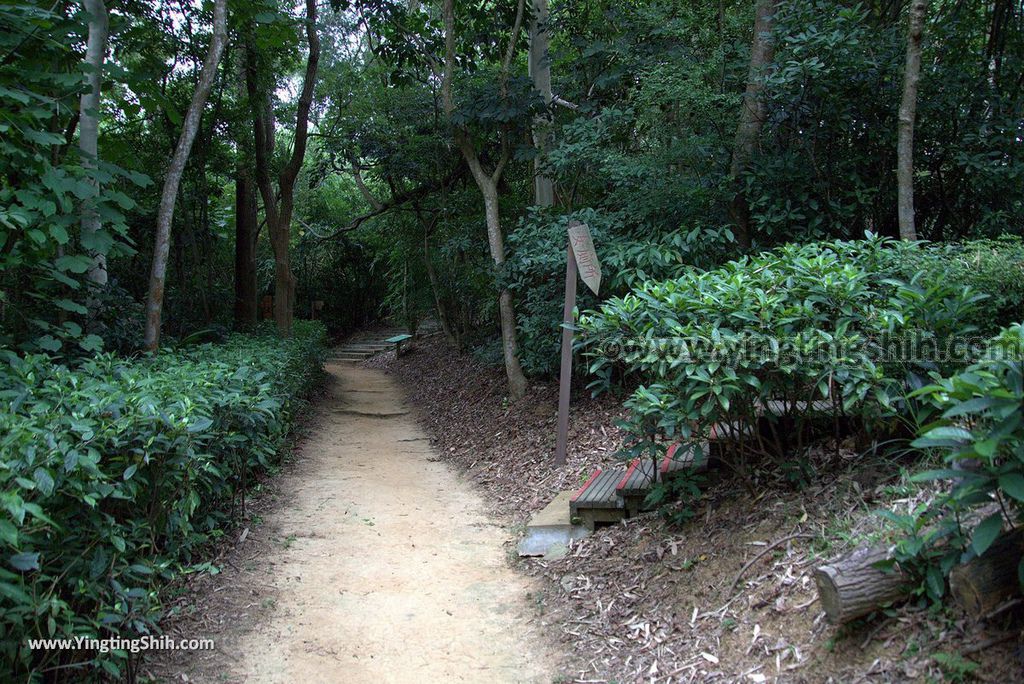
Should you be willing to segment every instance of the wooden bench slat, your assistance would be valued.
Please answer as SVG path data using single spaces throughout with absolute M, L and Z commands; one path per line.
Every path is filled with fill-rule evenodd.
M 618 484 L 616 489 L 619 496 L 630 496 L 645 495 L 652 485 L 654 480 L 654 465 L 649 458 L 633 459 L 625 474 Z
M 584 485 L 571 502 L 573 509 L 588 508 L 596 508 L 617 509 L 622 507 L 622 500 L 616 495 L 615 487 L 624 474 L 623 469 L 608 469 L 610 470 L 599 471 Z

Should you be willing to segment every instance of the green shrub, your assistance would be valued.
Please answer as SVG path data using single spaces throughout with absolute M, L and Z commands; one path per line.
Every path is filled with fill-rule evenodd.
M 570 218 L 577 218 L 590 226 L 596 244 L 601 245 L 604 237 L 611 232 L 612 219 L 590 209 L 571 216 L 552 217 L 538 211 L 532 213 L 508 236 L 512 254 L 508 262 L 508 283 L 515 299 L 521 363 L 525 372 L 531 376 L 554 375 L 558 369 L 560 330 L 564 301 L 562 295 L 566 264 L 567 226 Z M 584 286 L 579 286 L 577 297 L 582 306 L 595 306 L 599 300 Z
M 935 500 L 908 515 L 883 514 L 907 535 L 897 545 L 897 559 L 921 571 L 928 580 L 923 586 L 933 600 L 941 599 L 944 589 L 943 577 L 955 565 L 986 553 L 1006 523 L 1019 524 L 1024 517 L 1024 343 L 1024 326 L 1016 323 L 992 339 L 984 358 L 948 378 L 933 374 L 933 383 L 918 389 L 914 394 L 934 406 L 940 417 L 924 427 L 913 446 L 940 452 L 947 468 L 926 471 L 912 478 L 918 481 L 949 481 L 950 486 Z M 996 508 L 981 515 L 970 513 L 982 506 L 992 507 Z M 1024 561 L 1018 572 L 1024 585 Z
M 1018 236 L 1004 236 L 997 239 L 986 239 L 957 244 L 926 244 L 916 249 L 903 249 L 890 251 L 885 255 L 890 262 L 889 267 L 899 276 L 908 279 L 921 272 L 931 279 L 937 279 L 959 287 L 967 287 L 987 297 L 965 322 L 975 326 L 980 333 L 987 337 L 994 335 L 1011 322 L 1024 320 L 1024 242 Z
M 677 277 L 696 264 L 705 266 L 721 262 L 725 248 L 732 244 L 733 236 L 727 228 L 679 230 L 659 235 L 650 231 L 641 237 L 624 234 L 622 214 L 583 209 L 571 214 L 556 216 L 533 210 L 508 237 L 512 252 L 508 265 L 508 280 L 515 299 L 521 362 L 525 371 L 532 376 L 555 375 L 558 369 L 566 260 L 567 226 L 572 218 L 586 223 L 591 230 L 603 271 L 600 296 L 621 295 L 648 279 L 661 279 Z M 598 305 L 601 300 L 582 284 L 577 283 L 577 303 L 580 310 Z
M 626 402 L 631 414 L 629 425 L 637 441 L 627 453 L 658 452 L 663 436 L 705 443 L 713 426 L 734 438 L 734 465 L 740 466 L 751 456 L 780 457 L 799 449 L 812 423 L 833 426 L 854 419 L 859 423 L 888 420 L 898 414 L 907 385 L 934 365 L 931 351 L 945 351 L 948 341 L 970 330 L 959 322 L 970 316 L 981 298 L 962 286 L 919 275 L 904 280 L 893 277 L 892 254 L 920 247 L 872 238 L 862 241 L 793 245 L 733 262 L 712 271 L 691 271 L 679 279 L 647 283 L 624 297 L 611 299 L 598 310 L 581 315 L 582 346 L 599 392 L 618 384 L 641 383 Z
M 154 632 L 160 609 L 158 586 L 196 561 L 203 545 L 222 534 L 253 476 L 275 462 L 303 394 L 318 380 L 325 337 L 321 325 L 299 322 L 294 337 L 285 341 L 270 334 L 232 335 L 224 345 L 199 345 L 132 360 L 105 355 L 68 367 L 41 356 L 17 357 L 9 353 L 0 374 L 0 397 L 7 406 L 0 416 L 0 654 L 4 669 L 28 680 L 62 666 L 61 674 L 77 679 L 104 671 L 115 677 L 128 658 L 126 653 L 28 652 L 27 638 L 120 636 L 126 638 Z

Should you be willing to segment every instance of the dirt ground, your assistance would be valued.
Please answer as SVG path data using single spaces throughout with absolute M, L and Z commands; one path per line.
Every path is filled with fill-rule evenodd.
M 376 356 L 361 367 L 334 367 L 326 395 L 315 400 L 308 433 L 282 476 L 265 481 L 249 506 L 249 524 L 231 534 L 213 560 L 220 574 L 195 574 L 168 602 L 176 611 L 164 626 L 172 635 L 214 637 L 215 652 L 162 653 L 145 661 L 144 672 L 157 681 L 491 682 L 502 681 L 645 682 L 859 682 L 1024 681 L 1024 601 L 1013 602 L 979 623 L 952 609 L 937 611 L 912 602 L 838 629 L 824 621 L 811 575 L 814 568 L 878 531 L 878 508 L 905 511 L 920 503 L 921 491 L 905 483 L 915 464 L 828 448 L 808 454 L 809 478 L 798 486 L 769 471 L 755 473 L 756 497 L 734 479 L 710 472 L 693 520 L 673 526 L 652 512 L 575 542 L 562 560 L 517 559 L 512 551 L 519 526 L 559 491 L 578 487 L 595 466 L 616 463 L 622 398 L 588 399 L 582 387 L 574 400 L 567 465 L 551 467 L 557 388 L 549 383 L 531 386 L 529 401 L 507 402 L 503 371 L 459 354 L 438 336 L 417 341 L 413 354 Z
M 709 472 L 692 520 L 673 526 L 653 511 L 571 544 L 569 555 L 561 560 L 521 559 L 515 565 L 522 573 L 544 580 L 534 597 L 538 618 L 564 653 L 563 677 L 577 683 L 616 682 L 853 682 L 1024 681 L 1024 604 L 1017 600 L 978 624 L 952 608 L 936 611 L 914 601 L 840 628 L 828 624 L 818 603 L 812 570 L 880 530 L 879 508 L 908 512 L 927 494 L 905 480 L 919 465 L 882 454 L 859 454 L 849 445 L 808 450 L 806 477 L 798 483 L 769 468 L 753 473 L 754 496 L 724 471 Z M 582 386 L 575 393 L 567 465 L 552 467 L 557 389 L 551 382 L 532 385 L 528 401 L 507 402 L 503 369 L 482 364 L 436 337 L 419 341 L 415 350 L 399 359 L 383 354 L 366 363 L 386 369 L 399 378 L 439 454 L 486 493 L 487 502 L 498 517 L 519 525 L 561 490 L 578 487 L 595 467 L 614 463 L 623 437 L 615 422 L 624 416 L 620 398 L 590 399 Z
M 513 536 L 486 514 L 481 494 L 440 459 L 403 403 L 401 391 L 381 370 L 341 364 L 328 367 L 331 382 L 315 411 L 315 423 L 292 464 L 263 499 L 265 518 L 243 531 L 223 561 L 224 573 L 192 582 L 177 603 L 187 609 L 169 623 L 172 634 L 215 638 L 216 651 L 161 655 L 147 666 L 157 680 L 240 682 L 551 682 L 558 663 L 529 618 L 532 580 L 509 568 L 505 543 Z

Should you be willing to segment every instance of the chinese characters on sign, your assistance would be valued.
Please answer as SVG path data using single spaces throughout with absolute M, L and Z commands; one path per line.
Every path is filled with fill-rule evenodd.
M 568 227 L 568 235 L 580 276 L 589 289 L 597 296 L 601 279 L 601 270 L 589 229 L 587 225 L 573 220 Z
M 564 308 L 563 313 L 561 365 L 555 458 L 555 465 L 562 465 L 566 462 L 572 358 L 572 335 L 574 320 L 573 313 L 575 306 L 577 270 L 589 289 L 598 294 L 601 278 L 601 270 L 588 226 L 573 219 L 568 226 L 568 242 Z

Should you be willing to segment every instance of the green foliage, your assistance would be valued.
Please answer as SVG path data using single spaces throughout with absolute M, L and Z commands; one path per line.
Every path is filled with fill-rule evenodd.
M 746 68 L 742 46 L 750 29 L 749 3 L 715 5 L 704 3 L 615 1 L 591 5 L 555 4 L 552 10 L 553 38 L 552 57 L 557 93 L 579 105 L 578 116 L 559 111 L 554 144 L 544 158 L 566 196 L 564 201 L 572 210 L 586 205 L 621 215 L 624 235 L 647 240 L 686 227 L 721 226 L 728 222 L 719 176 L 727 170 L 738 105 L 736 93 L 742 89 Z
M 127 638 L 154 632 L 160 613 L 159 586 L 190 566 L 205 543 L 221 535 L 254 477 L 275 463 L 302 397 L 318 379 L 325 336 L 320 325 L 298 322 L 293 339 L 282 340 L 269 334 L 234 335 L 223 346 L 199 345 L 130 360 L 104 355 L 65 366 L 39 354 L 20 358 L 6 352 L 0 376 L 5 409 L 0 415 L 0 627 L 3 669 L 23 679 L 58 665 L 71 665 L 74 658 L 88 658 L 83 671 L 116 673 L 125 665 L 126 653 L 29 652 L 26 638 L 118 636 Z
M 896 235 L 896 184 L 894 180 L 896 127 L 905 57 L 906 23 L 902 4 L 840 3 L 830 0 L 799 0 L 781 5 L 774 26 L 776 50 L 772 66 L 762 75 L 767 101 L 766 121 L 758 152 L 744 183 L 757 238 L 761 244 L 804 239 L 851 238 L 867 229 L 883 235 Z M 1024 35 L 1019 29 L 1019 10 L 1012 24 L 1001 29 L 999 15 L 978 4 L 939 3 L 929 12 L 924 34 L 922 68 L 914 135 L 915 205 L 919 237 L 948 241 L 1020 231 L 1024 199 L 1021 188 L 1024 160 L 1020 147 L 1008 141 L 1019 132 L 1020 91 L 1012 84 L 1024 73 Z M 1002 64 L 994 72 L 990 60 Z
M 691 270 L 680 278 L 661 282 L 649 281 L 624 297 L 613 297 L 598 309 L 581 315 L 582 343 L 597 392 L 641 382 L 628 399 L 630 427 L 639 449 L 652 449 L 664 437 L 684 440 L 700 446 L 708 440 L 712 427 L 735 442 L 734 465 L 740 465 L 753 456 L 786 460 L 816 423 L 830 426 L 851 418 L 859 423 L 888 422 L 899 413 L 908 383 L 931 362 L 916 355 L 931 344 L 944 350 L 947 338 L 969 331 L 958 322 L 978 304 L 979 298 L 968 289 L 919 277 L 899 280 L 888 267 L 891 252 L 921 249 L 914 245 L 871 238 L 864 241 L 794 245 L 735 261 L 710 271 Z
M 898 565 L 900 571 L 914 580 L 913 595 L 926 597 L 934 602 L 940 602 L 946 591 L 945 577 L 958 561 L 960 556 L 960 548 L 941 544 L 945 540 L 959 535 L 959 528 L 955 519 L 935 520 L 927 504 L 920 504 L 908 513 L 899 514 L 889 510 L 876 511 L 898 535 L 890 558 L 881 564 L 883 569 L 892 570 Z
M 973 680 L 975 671 L 979 668 L 979 664 L 967 659 L 960 655 L 955 653 L 937 652 L 930 657 L 938 664 L 946 678 L 951 682 L 957 683 L 969 681 Z
M 132 253 L 124 238 L 127 230 L 125 213 L 136 205 L 124 190 L 150 185 L 149 177 L 107 162 L 82 158 L 68 125 L 86 83 L 86 71 L 72 45 L 86 30 L 87 18 L 82 11 L 68 16 L 61 5 L 9 2 L 0 6 L 0 53 L 6 57 L 0 67 L 0 313 L 0 347 L 16 345 L 26 351 L 55 351 L 64 348 L 92 351 L 97 341 L 83 338 L 82 325 L 65 322 L 66 313 L 84 314 L 89 293 L 83 282 L 96 254 L 113 257 Z M 91 207 L 101 219 L 100 231 L 82 236 L 78 225 L 84 207 Z
M 567 226 L 572 219 L 584 222 L 590 229 L 602 267 L 603 276 L 600 297 L 595 296 L 582 282 L 577 283 L 577 307 L 581 310 L 594 307 L 611 295 L 621 295 L 648 279 L 660 280 L 679 277 L 695 264 L 712 265 L 722 260 L 732 236 L 728 229 L 711 229 L 675 230 L 659 236 L 636 237 L 625 232 L 623 213 L 585 209 L 568 214 L 556 215 L 533 208 L 509 236 L 511 251 L 508 263 L 508 281 L 516 300 L 521 359 L 525 371 L 531 375 L 553 375 L 557 370 L 566 262 Z
M 552 374 L 557 371 L 562 316 L 567 247 L 567 226 L 571 219 L 583 221 L 590 227 L 600 258 L 604 256 L 603 245 L 610 243 L 609 236 L 614 235 L 616 217 L 604 215 L 590 209 L 570 215 L 555 216 L 540 210 L 533 210 L 509 236 L 511 254 L 508 264 L 508 283 L 515 298 L 517 310 L 517 331 L 520 336 L 520 360 L 526 373 L 530 375 Z M 577 289 L 577 302 L 581 308 L 596 305 L 599 301 L 582 283 Z
M 974 326 L 979 333 L 987 337 L 994 335 L 1009 322 L 1024 320 L 1024 244 L 1020 237 L 1006 235 L 996 239 L 982 239 L 963 243 L 933 244 L 921 249 L 907 249 L 890 252 L 891 266 L 903 278 L 911 278 L 920 273 L 928 280 L 939 280 L 958 287 L 967 287 L 986 296 L 983 304 L 975 308 L 973 315 L 966 316 L 963 322 Z
M 897 560 L 914 565 L 926 578 L 925 587 L 930 598 L 938 601 L 944 592 L 944 577 L 954 565 L 984 554 L 999 535 L 1005 522 L 1016 526 L 1024 517 L 1024 326 L 1016 323 L 992 339 L 982 359 L 950 377 L 933 374 L 932 382 L 911 394 L 932 404 L 940 415 L 936 421 L 924 426 L 913 446 L 940 453 L 945 467 L 926 471 L 913 476 L 915 481 L 947 481 L 951 483 L 929 506 L 922 505 L 910 515 L 897 516 L 889 512 L 882 513 L 903 531 L 912 533 L 899 542 Z M 979 516 L 970 512 L 997 503 L 995 511 Z M 1024 585 L 1024 566 L 1022 562 L 1019 574 Z M 965 518 L 974 521 L 965 526 Z
M 674 475 L 671 479 L 659 481 L 654 484 L 645 499 L 644 503 L 646 507 L 656 508 L 670 524 L 681 525 L 691 519 L 695 513 L 694 508 L 701 495 L 701 489 L 704 479 L 702 473 L 691 471 L 687 471 Z

